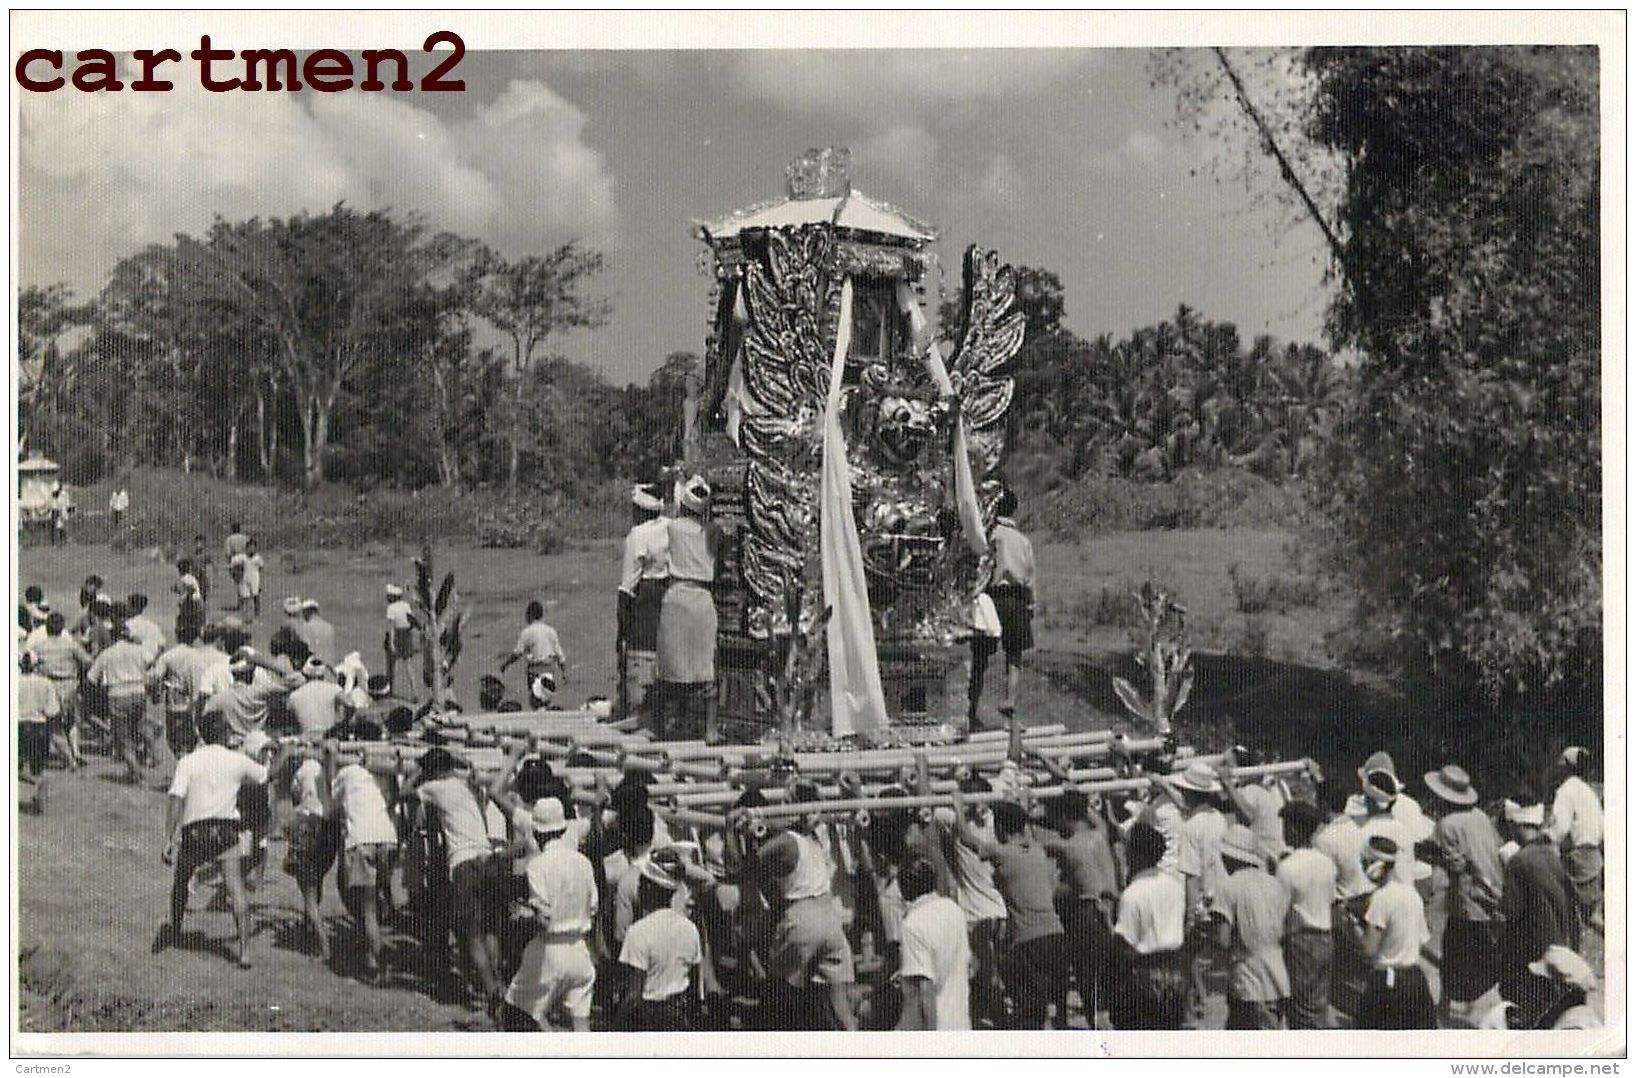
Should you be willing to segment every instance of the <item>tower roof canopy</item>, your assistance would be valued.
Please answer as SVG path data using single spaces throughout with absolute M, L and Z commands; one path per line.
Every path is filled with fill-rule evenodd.
M 826 224 L 839 228 L 905 239 L 917 244 L 935 241 L 938 233 L 934 228 L 909 216 L 896 208 L 855 189 L 837 197 L 786 198 L 740 210 L 714 221 L 695 221 L 695 230 L 701 239 L 712 241 L 735 238 L 746 230 Z

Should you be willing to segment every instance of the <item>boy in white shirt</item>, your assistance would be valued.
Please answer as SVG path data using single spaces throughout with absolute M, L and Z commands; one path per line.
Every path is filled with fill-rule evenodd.
M 226 745 L 233 731 L 222 715 L 215 713 L 205 715 L 200 722 L 201 746 L 179 761 L 169 790 L 164 861 L 175 866 L 170 902 L 170 919 L 155 942 L 156 951 L 179 943 L 193 871 L 212 862 L 219 862 L 231 904 L 238 936 L 237 965 L 248 970 L 249 909 L 241 862 L 238 799 L 241 787 L 266 783 L 268 768 Z
M 654 851 L 641 867 L 637 891 L 637 906 L 640 916 L 625 934 L 619 961 L 630 969 L 621 1010 L 628 1017 L 629 1027 L 639 1031 L 684 1032 L 695 1029 L 694 1004 L 698 999 L 697 977 L 702 958 L 702 941 L 697 927 L 673 906 L 686 874 L 680 855 L 672 847 Z
M 375 777 L 358 762 L 340 763 L 333 741 L 324 747 L 324 768 L 330 791 L 330 812 L 339 818 L 342 828 L 342 850 L 338 884 L 348 908 L 353 911 L 365 937 L 365 979 L 379 978 L 384 940 L 380 926 L 381 890 L 390 891 L 390 880 L 398 849 L 398 835 L 384 795 Z M 367 732 L 377 739 L 380 732 L 377 726 Z
M 936 892 L 937 872 L 932 862 L 916 857 L 903 866 L 898 873 L 898 885 L 908 905 L 901 925 L 900 974 L 903 983 L 904 1003 L 897 1029 L 971 1030 L 970 997 L 971 952 L 967 936 L 965 915 L 956 901 Z

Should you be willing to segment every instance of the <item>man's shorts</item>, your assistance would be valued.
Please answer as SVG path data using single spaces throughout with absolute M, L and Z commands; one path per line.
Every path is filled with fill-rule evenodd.
M 180 849 L 177 861 L 195 864 L 202 864 L 240 856 L 240 836 L 237 821 L 215 818 L 195 822 L 182 827 L 179 838 Z
M 110 722 L 115 738 L 126 744 L 134 745 L 139 742 L 146 715 L 146 698 L 140 694 L 128 694 L 109 698 L 108 709 Z
M 793 986 L 803 986 L 819 980 L 826 984 L 850 984 L 856 980 L 852 952 L 845 934 L 839 904 L 831 894 L 819 897 L 799 899 L 789 904 L 777 925 L 770 955 L 769 976 L 779 978 Z
M 512 980 L 505 996 L 506 1002 L 529 1015 L 544 1029 L 551 1014 L 560 1008 L 572 1017 L 589 1019 L 596 976 L 595 964 L 583 936 L 568 939 L 540 932 L 525 948 L 518 971 Z
M 450 911 L 453 921 L 468 937 L 486 930 L 497 930 L 500 924 L 503 905 L 502 859 L 489 855 L 483 855 L 462 862 L 451 870 Z
M 320 886 L 336 858 L 340 835 L 337 822 L 312 813 L 299 813 L 290 824 L 287 851 L 283 866 L 285 872 L 294 878 L 302 886 Z
M 348 847 L 341 856 L 339 883 L 343 889 L 369 888 L 375 886 L 378 880 L 391 872 L 396 860 L 397 845 L 388 843 L 372 843 Z
M 402 659 L 414 656 L 418 650 L 416 635 L 413 629 L 390 627 L 386 633 L 385 642 L 387 653 L 395 659 Z
M 993 601 L 1001 627 L 1000 641 L 1008 660 L 1014 664 L 1029 650 L 1034 646 L 1032 627 L 1032 605 L 1033 599 L 1030 589 L 1017 585 L 1004 585 L 991 588 L 988 594 Z
M 33 777 L 45 772 L 49 760 L 51 731 L 47 721 L 26 721 L 17 723 L 19 757 L 23 763 L 27 773 Z

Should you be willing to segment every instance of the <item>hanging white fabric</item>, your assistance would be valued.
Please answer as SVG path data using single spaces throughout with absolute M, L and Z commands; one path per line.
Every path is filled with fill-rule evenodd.
M 748 318 L 741 285 L 735 299 L 732 317 L 734 323 L 733 332 L 729 334 L 728 343 L 736 348 L 732 359 L 726 396 L 726 431 L 735 446 L 741 448 L 739 431 L 744 416 L 758 414 L 762 411 L 746 390 L 743 368 L 743 354 L 742 343 L 744 327 Z
M 988 543 L 970 464 L 964 417 L 957 413 L 953 446 L 956 507 L 968 545 L 975 554 L 981 555 L 987 551 Z M 943 398 L 948 399 L 954 396 L 953 386 L 936 340 L 928 337 L 923 358 L 928 372 Z M 897 303 L 910 319 L 912 333 L 916 341 L 926 335 L 927 321 L 906 280 L 898 279 L 896 291 Z
M 847 451 L 840 416 L 841 392 L 846 357 L 850 346 L 853 292 L 850 278 L 842 286 L 838 326 L 825 414 L 821 498 L 821 560 L 824 599 L 831 612 L 827 628 L 832 728 L 835 737 L 874 732 L 886 727 L 887 716 L 871 616 L 863 558 L 852 504 Z

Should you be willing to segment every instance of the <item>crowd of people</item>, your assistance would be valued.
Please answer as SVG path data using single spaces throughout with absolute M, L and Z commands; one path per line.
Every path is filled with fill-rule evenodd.
M 252 646 L 261 583 L 256 543 L 236 526 L 223 551 L 235 584 L 232 611 L 210 616 L 210 551 L 202 536 L 177 567 L 178 617 L 170 635 L 148 616 L 146 595 L 113 599 L 104 580 L 87 578 L 73 623 L 33 586 L 19 605 L 17 722 L 20 766 L 42 810 L 53 757 L 70 772 L 84 767 L 93 735 L 139 786 L 165 772 L 164 860 L 174 867 L 168 918 L 153 940 L 156 953 L 191 944 L 184 930 L 194 892 L 215 887 L 235 918 L 237 964 L 253 965 L 251 922 L 274 846 L 299 892 L 307 945 L 339 970 L 376 983 L 422 982 L 457 992 L 501 1029 L 1197 1029 L 1220 993 L 1230 1029 L 1584 1028 L 1598 1023 L 1587 941 L 1602 933 L 1602 818 L 1592 751 L 1569 745 L 1537 784 L 1487 801 L 1455 762 L 1423 775 L 1424 799 L 1412 798 L 1390 755 L 1376 752 L 1350 777 L 1240 778 L 1245 750 L 1221 763 L 1160 761 L 1144 793 L 1091 796 L 1074 789 L 1036 802 L 1006 776 L 966 775 L 944 808 L 878 811 L 866 821 L 837 815 L 763 816 L 764 790 L 747 784 L 720 829 L 693 827 L 650 792 L 651 777 L 633 770 L 588 791 L 519 739 L 496 770 L 481 773 L 438 732 L 445 717 L 395 684 L 419 649 L 417 615 L 398 586 L 386 589 L 381 647 L 387 673 L 370 676 L 359 651 L 344 652 L 317 599 L 288 598 L 263 650 Z M 708 592 L 717 538 L 708 520 L 708 485 L 683 484 L 680 514 L 663 515 L 650 491 L 638 490 L 641 520 L 627 545 L 618 616 L 622 651 L 655 650 L 661 731 L 705 730 L 714 673 L 697 638 L 715 619 Z M 567 659 L 538 602 L 499 672 L 522 661 L 531 704 L 547 705 Z M 371 771 L 366 746 L 383 740 L 412 748 L 412 763 Z M 1032 589 L 1032 555 L 1015 544 L 1007 587 Z M 479 708 L 516 711 L 499 676 L 486 676 Z M 799 775 L 783 777 L 786 801 L 820 803 L 820 790 Z M 331 872 L 348 917 L 333 925 L 322 909 Z M 999 615 L 1009 655 L 1027 609 Z M 911 781 L 882 796 L 921 793 Z

